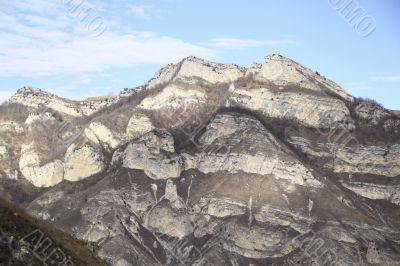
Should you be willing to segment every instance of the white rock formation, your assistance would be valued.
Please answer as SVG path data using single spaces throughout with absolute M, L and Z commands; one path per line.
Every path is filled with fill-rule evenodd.
M 46 123 L 49 121 L 55 122 L 55 119 L 51 113 L 49 112 L 43 112 L 45 113 L 37 114 L 33 113 L 29 114 L 28 118 L 25 120 L 25 124 L 27 125 L 31 125 L 36 122 Z
M 163 90 L 155 96 L 146 97 L 141 103 L 138 107 L 143 109 L 158 110 L 168 108 L 176 109 L 189 106 L 196 105 L 200 104 L 205 102 L 206 95 L 202 92 L 197 90 L 192 89 L 188 89 L 181 86 L 169 85 Z
M 130 143 L 122 153 L 123 154 L 116 154 L 113 156 L 122 156 L 122 166 L 126 168 L 144 170 L 148 176 L 154 179 L 166 179 L 179 177 L 183 169 L 182 161 L 179 155 L 175 153 L 173 138 L 168 132 L 162 131 L 153 131 L 144 135 L 138 139 Z M 113 158 L 113 162 L 118 159 Z
M 73 143 L 68 149 L 65 156 L 64 163 L 64 179 L 75 182 L 86 178 L 99 173 L 103 171 L 105 167 L 103 156 L 97 151 L 93 148 L 89 146 L 85 146 L 81 148 L 76 148 Z
M 221 171 L 226 171 L 230 173 L 236 173 L 241 172 L 263 175 L 272 175 L 278 179 L 286 179 L 294 184 L 319 187 L 321 183 L 315 179 L 309 170 L 305 168 L 301 162 L 294 158 L 286 147 L 278 142 L 276 138 L 264 128 L 260 122 L 252 118 L 241 116 L 226 115 L 217 115 L 213 121 L 208 125 L 205 132 L 199 140 L 202 148 L 196 155 L 183 154 L 185 165 L 185 169 L 197 169 L 204 173 L 215 173 Z M 209 151 L 208 147 L 212 147 L 214 149 Z
M 22 174 L 27 180 L 37 187 L 50 187 L 62 182 L 64 174 L 62 161 L 58 160 L 42 165 L 40 161 L 39 155 L 34 149 L 34 143 L 32 143 L 27 145 L 23 145 L 21 149 L 21 155 L 19 163 L 19 167 Z
M 100 146 L 101 144 L 99 140 L 94 132 L 91 128 L 85 128 L 83 134 L 84 132 L 84 136 L 88 139 L 87 140 L 96 146 Z
M 244 69 L 239 67 L 236 65 L 232 65 L 219 64 L 211 62 L 206 61 L 195 57 L 189 57 L 182 61 L 182 62 L 177 76 L 186 78 L 199 77 L 211 83 L 216 83 L 233 82 L 239 78 L 244 76 Z
M 352 173 L 369 174 L 382 175 L 392 177 L 400 176 L 400 145 L 397 144 L 390 147 L 369 146 L 347 147 L 339 147 L 336 152 L 335 155 L 334 171 L 338 173 Z
M 198 214 L 209 215 L 220 218 L 238 216 L 245 215 L 247 207 L 246 204 L 239 202 L 226 198 L 207 198 L 203 197 L 205 198 L 201 198 L 199 202 L 193 206 L 193 212 Z
M 0 146 L 0 162 L 4 160 L 8 160 L 9 156 L 9 154 L 6 146 Z
M 42 90 L 30 87 L 25 87 L 18 90 L 16 94 L 11 97 L 9 101 L 11 103 L 18 103 L 31 108 L 36 109 L 42 107 L 53 110 L 57 112 L 69 115 L 74 117 L 87 116 L 91 115 L 94 113 L 119 101 L 121 99 L 118 97 L 98 97 L 98 99 L 90 99 L 78 102 L 64 99 L 53 94 L 46 92 Z
M 153 130 L 155 128 L 154 127 L 150 119 L 150 118 L 143 114 L 134 114 L 130 119 L 128 125 L 126 129 L 126 139 L 129 140 L 135 139 Z
M 259 70 L 254 69 L 258 66 L 252 67 L 248 73 L 253 73 L 257 76 L 273 82 L 277 85 L 286 85 L 290 83 L 294 83 L 304 88 L 316 91 L 322 91 L 321 87 L 324 87 L 328 90 L 335 93 L 345 99 L 353 102 L 353 97 L 347 93 L 335 83 L 305 67 L 292 60 L 279 55 L 272 54 L 266 57 L 265 62 L 261 65 L 259 65 Z
M 256 258 L 262 258 L 270 256 L 270 254 L 280 254 L 277 256 L 283 256 L 290 253 L 295 247 L 288 245 L 287 241 L 285 238 L 285 232 L 276 228 L 269 228 L 265 226 L 252 225 L 251 227 L 240 223 L 228 222 L 223 227 L 223 237 L 220 241 L 224 249 L 241 255 L 245 257 Z
M 283 118 L 296 120 L 308 126 L 319 128 L 328 128 L 337 123 L 345 121 L 350 118 L 350 113 L 345 104 L 340 100 L 322 96 L 308 95 L 304 93 L 284 92 L 275 92 L 267 88 L 249 88 L 241 89 L 237 88 L 232 91 L 232 95 L 226 104 L 229 107 L 241 107 L 252 110 L 258 111 L 268 117 L 284 119 Z
M 14 121 L 6 121 L 4 122 L 0 122 L 0 133 L 3 132 L 8 132 L 13 133 L 20 134 L 24 132 L 24 127 L 18 123 Z
M 387 200 L 395 204 L 400 205 L 400 186 L 388 185 L 382 185 L 370 183 L 360 182 L 352 182 L 350 183 L 342 183 L 343 186 L 351 190 L 357 194 L 370 199 L 374 199 Z
M 58 112 L 67 114 L 73 116 L 80 116 L 82 115 L 79 109 L 70 101 L 65 100 L 42 90 L 29 87 L 18 90 L 16 94 L 11 97 L 9 103 L 18 103 L 28 107 L 37 108 L 43 106 L 49 108 Z
M 112 131 L 102 124 L 97 122 L 92 122 L 88 127 L 101 143 L 107 147 L 111 149 L 115 149 L 116 148 L 120 145 L 121 141 L 116 137 L 114 135 Z M 95 141 L 90 131 L 85 131 L 88 132 L 89 138 L 93 141 Z
M 169 206 L 162 203 L 160 203 L 150 211 L 146 216 L 144 222 L 144 226 L 152 231 L 181 239 L 187 236 L 193 232 L 193 227 L 191 223 L 190 218 L 187 214 L 179 211 Z
M 389 112 L 382 107 L 366 102 L 359 104 L 355 109 L 355 114 L 360 118 L 365 121 L 371 122 L 372 124 L 377 125 L 381 122 L 390 117 L 391 115 Z
M 178 64 L 169 64 L 157 72 L 154 76 L 149 82 L 147 86 L 147 88 L 151 89 L 157 86 L 164 85 L 173 80 L 173 79 L 177 73 L 179 66 Z
M 273 225 L 290 227 L 298 232 L 303 233 L 307 231 L 314 220 L 307 215 L 301 213 L 293 212 L 292 211 L 283 209 L 278 207 L 265 204 L 255 212 L 254 216 L 257 221 L 264 223 L 269 223 Z
M 245 72 L 245 69 L 232 64 L 228 65 L 224 64 L 219 64 L 207 61 L 194 57 L 188 57 L 183 60 L 177 64 L 170 64 L 158 72 L 155 76 L 149 83 L 148 87 L 152 88 L 158 85 L 167 83 L 175 79 L 185 79 L 189 81 L 196 77 L 200 78 L 208 82 L 213 83 L 227 83 L 232 82 L 244 76 Z
M 178 210 L 181 209 L 185 209 L 186 207 L 185 203 L 184 202 L 180 196 L 178 195 L 177 188 L 173 181 L 170 179 L 168 179 L 166 183 L 165 190 L 164 199 L 167 199 L 170 203 L 173 208 Z
M 13 180 L 17 180 L 19 175 L 18 170 L 14 169 L 4 169 L 5 177 L 6 178 Z
M 400 145 L 396 144 L 388 147 L 380 146 L 367 146 L 361 145 L 351 146 L 343 144 L 325 143 L 319 143 L 313 144 L 308 140 L 301 137 L 292 136 L 289 140 L 290 143 L 303 152 L 313 158 L 323 159 L 329 162 L 326 167 L 337 173 L 360 174 L 366 174 L 381 175 L 391 177 L 396 177 L 400 175 Z

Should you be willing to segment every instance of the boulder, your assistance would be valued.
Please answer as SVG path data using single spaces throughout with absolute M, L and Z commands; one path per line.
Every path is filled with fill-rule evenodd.
M 22 174 L 27 180 L 37 187 L 50 187 L 55 185 L 63 181 L 64 177 L 64 171 L 63 162 L 59 160 L 54 161 L 43 165 L 41 165 L 39 154 L 34 150 L 34 143 L 32 143 L 27 145 L 23 145 L 21 151 L 21 156 L 19 162 L 19 167 Z
M 88 128 L 93 132 L 87 131 L 85 131 L 89 134 L 87 134 L 88 138 L 92 140 L 92 141 L 96 141 L 93 136 L 93 134 L 97 137 L 98 141 L 99 141 L 108 148 L 110 149 L 114 149 L 118 147 L 122 141 L 115 137 L 112 131 L 102 124 L 98 122 L 91 122 Z
M 135 139 L 153 130 L 155 128 L 154 127 L 149 117 L 143 114 L 134 114 L 130 119 L 128 125 L 126 129 L 126 136 L 127 140 L 130 140 Z
M 78 149 L 73 143 L 68 149 L 65 155 L 64 162 L 64 177 L 66 180 L 76 182 L 91 176 L 102 172 L 105 168 L 104 159 L 100 151 L 98 151 L 92 147 L 86 145 Z
M 183 170 L 183 165 L 181 157 L 174 152 L 174 144 L 172 135 L 166 131 L 158 130 L 148 133 L 128 144 L 122 154 L 116 152 L 114 155 L 113 161 L 119 161 L 115 157 L 118 156 L 118 157 L 122 156 L 122 166 L 126 168 L 143 170 L 150 178 L 157 179 L 178 178 Z

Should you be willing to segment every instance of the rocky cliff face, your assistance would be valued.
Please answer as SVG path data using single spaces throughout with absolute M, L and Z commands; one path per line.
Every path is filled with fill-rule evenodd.
M 1 107 L 0 126 L 0 195 L 37 217 L 96 248 L 96 255 L 114 265 L 399 265 L 400 255 L 399 189 L 400 185 L 400 120 L 397 114 L 374 103 L 354 98 L 325 77 L 287 58 L 272 54 L 261 64 L 255 64 L 249 68 L 214 63 L 191 57 L 162 69 L 143 87 L 124 91 L 118 97 L 75 102 L 60 98 L 37 89 L 27 88 L 19 90 L 9 103 Z

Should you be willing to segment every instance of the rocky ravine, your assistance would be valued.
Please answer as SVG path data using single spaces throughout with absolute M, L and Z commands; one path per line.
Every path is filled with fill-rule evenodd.
M 0 195 L 34 216 L 95 247 L 95 255 L 114 265 L 400 265 L 400 118 L 396 112 L 387 110 L 373 102 L 352 97 L 336 84 L 317 73 L 291 60 L 278 55 L 269 55 L 263 64 L 255 64 L 249 68 L 214 63 L 191 57 L 162 69 L 145 86 L 126 90 L 114 98 L 101 98 L 80 102 L 69 101 L 37 89 L 25 88 L 18 91 L 0 111 Z

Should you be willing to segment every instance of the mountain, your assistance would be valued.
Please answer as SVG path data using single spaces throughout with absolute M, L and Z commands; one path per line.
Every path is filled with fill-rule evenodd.
M 269 55 L 262 64 L 255 64 L 248 68 L 210 62 L 191 56 L 176 64 L 170 64 L 161 70 L 144 86 L 125 90 L 115 97 L 101 97 L 73 102 L 35 88 L 21 88 L 0 110 L 0 196 L 31 215 L 96 248 L 95 255 L 112 265 L 400 265 L 400 112 L 388 110 L 372 100 L 356 98 L 350 95 L 334 82 L 292 60 L 279 55 Z

